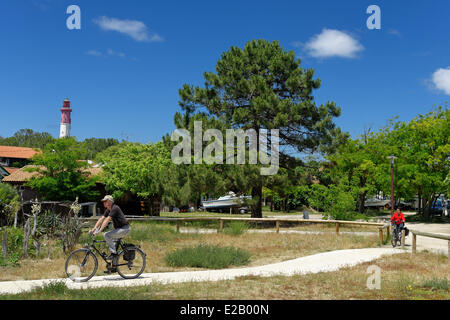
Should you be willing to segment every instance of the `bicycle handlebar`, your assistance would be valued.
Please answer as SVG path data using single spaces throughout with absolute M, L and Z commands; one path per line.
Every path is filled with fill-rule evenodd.
M 88 233 L 89 235 L 94 236 L 94 235 L 91 231 L 91 229 Z M 100 229 L 98 228 L 95 230 L 97 231 Z

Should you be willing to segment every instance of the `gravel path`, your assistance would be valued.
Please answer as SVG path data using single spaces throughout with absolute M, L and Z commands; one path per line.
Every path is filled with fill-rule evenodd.
M 154 273 L 148 273 L 144 274 L 138 279 L 126 280 L 117 275 L 93 277 L 88 283 L 75 283 L 68 279 L 54 279 L 0 282 L 0 294 L 8 293 L 13 294 L 32 290 L 35 286 L 42 286 L 51 282 L 58 281 L 64 281 L 68 287 L 74 289 L 81 289 L 103 287 L 114 287 L 145 286 L 154 283 L 160 283 L 164 284 L 171 283 L 211 281 L 231 280 L 237 277 L 248 276 L 260 276 L 264 277 L 275 276 L 291 276 L 295 274 L 303 274 L 335 271 L 341 268 L 348 267 L 378 259 L 383 255 L 389 255 L 403 252 L 402 250 L 387 248 L 368 248 L 366 249 L 358 249 L 340 250 L 316 254 L 282 262 L 261 266 L 245 268 L 238 268 L 218 270 L 177 272 Z

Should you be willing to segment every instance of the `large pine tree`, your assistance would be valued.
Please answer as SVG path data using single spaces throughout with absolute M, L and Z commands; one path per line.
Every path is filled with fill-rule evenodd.
M 232 47 L 222 55 L 216 66 L 216 72 L 204 72 L 205 84 L 203 88 L 185 84 L 180 91 L 180 105 L 183 111 L 185 119 L 197 112 L 205 112 L 211 116 L 223 119 L 233 128 L 252 129 L 259 133 L 261 129 L 279 129 L 280 147 L 280 166 L 288 166 L 293 156 L 306 152 L 313 152 L 318 150 L 320 146 L 331 144 L 334 135 L 341 132 L 333 122 L 333 117 L 340 116 L 340 108 L 336 106 L 334 102 L 329 102 L 324 105 L 317 106 L 312 95 L 314 89 L 320 88 L 320 79 L 313 79 L 314 69 L 302 69 L 293 51 L 285 52 L 278 41 L 254 40 L 247 43 L 244 48 Z M 258 200 L 252 211 L 252 217 L 262 217 L 261 203 L 262 195 L 263 178 L 252 174 L 252 195 L 254 199 Z M 176 119 L 180 119 L 180 115 L 176 115 Z

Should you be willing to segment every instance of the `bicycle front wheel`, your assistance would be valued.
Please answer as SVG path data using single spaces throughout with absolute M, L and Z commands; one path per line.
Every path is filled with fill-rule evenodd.
M 72 281 L 77 282 L 85 282 L 91 279 L 95 274 L 97 270 L 98 266 L 98 260 L 94 253 L 90 250 L 83 248 L 84 249 L 79 249 L 71 253 L 67 259 L 65 265 L 65 270 L 67 275 Z
M 397 243 L 397 237 L 395 231 L 392 235 L 391 239 L 391 243 L 393 247 L 395 247 Z
M 138 277 L 144 272 L 146 264 L 146 255 L 140 248 L 135 248 L 135 256 L 133 260 L 128 261 L 124 259 L 125 250 L 120 252 L 117 258 L 117 264 L 116 268 L 120 276 L 126 279 L 133 279 Z

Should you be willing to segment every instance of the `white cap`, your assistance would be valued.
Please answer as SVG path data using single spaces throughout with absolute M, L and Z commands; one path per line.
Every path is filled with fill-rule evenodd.
M 114 202 L 114 198 L 110 195 L 106 195 L 101 201 L 101 202 L 108 201 Z

